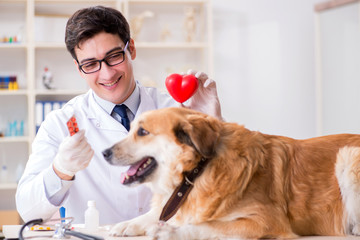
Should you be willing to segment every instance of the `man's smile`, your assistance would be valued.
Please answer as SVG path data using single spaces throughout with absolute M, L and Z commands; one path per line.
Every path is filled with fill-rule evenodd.
M 100 85 L 102 85 L 106 87 L 111 87 L 118 83 L 120 81 L 121 77 L 112 82 L 106 83 L 100 83 Z

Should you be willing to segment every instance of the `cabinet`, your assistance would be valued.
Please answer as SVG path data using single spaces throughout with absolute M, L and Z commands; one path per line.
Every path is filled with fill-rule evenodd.
M 16 181 L 20 171 L 25 165 L 31 150 L 31 143 L 36 134 L 35 107 L 37 101 L 66 101 L 79 94 L 86 92 L 88 88 L 85 82 L 79 75 L 71 57 L 65 48 L 64 35 L 66 21 L 76 10 L 93 5 L 104 5 L 119 9 L 132 24 L 132 32 L 136 33 L 135 44 L 137 48 L 137 57 L 134 62 L 135 78 L 144 85 L 155 86 L 165 90 L 164 81 L 168 74 L 176 72 L 184 72 L 190 68 L 200 70 L 212 75 L 212 16 L 210 0 L 62 0 L 0 0 L 0 76 L 17 76 L 18 90 L 0 90 L 0 132 L 7 133 L 10 123 L 16 122 L 18 127 L 22 124 L 23 133 L 18 136 L 8 136 L 0 137 L 0 164 L 7 168 L 8 183 L 0 183 L 0 194 L 3 202 L 5 197 L 12 198 L 11 203 L 1 204 L 1 209 L 14 209 L 13 196 L 16 189 Z M 47 89 L 43 86 L 42 76 L 45 66 L 53 73 L 53 89 Z M 11 36 L 16 36 L 16 42 L 1 42 L 6 36 L 8 40 Z

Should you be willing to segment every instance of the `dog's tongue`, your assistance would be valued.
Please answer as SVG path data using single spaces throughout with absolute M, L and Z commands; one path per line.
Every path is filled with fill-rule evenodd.
M 130 176 L 131 176 L 135 175 L 140 166 L 146 161 L 147 161 L 147 158 L 144 158 L 144 159 L 135 164 L 130 166 L 130 167 L 127 171 L 127 175 Z
M 121 181 L 123 184 L 124 180 L 125 182 L 126 176 L 134 176 L 137 172 L 137 171 L 142 164 L 149 159 L 145 158 L 144 159 L 135 164 L 130 166 L 130 167 L 127 171 L 126 173 L 121 173 Z

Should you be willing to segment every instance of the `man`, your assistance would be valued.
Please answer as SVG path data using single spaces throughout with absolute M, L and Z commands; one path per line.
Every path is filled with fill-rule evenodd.
M 86 94 L 78 96 L 69 101 L 62 109 L 51 112 L 42 124 L 33 143 L 33 148 L 23 175 L 19 183 L 16 195 L 17 208 L 22 218 L 26 221 L 36 218 L 50 219 L 58 210 L 60 206 L 64 206 L 68 216 L 74 217 L 76 223 L 83 223 L 88 200 L 95 200 L 100 214 L 100 224 L 110 224 L 135 217 L 147 211 L 151 195 L 149 190 L 143 187 L 131 188 L 122 186 L 120 182 L 121 173 L 127 169 L 111 166 L 103 159 L 102 151 L 127 135 L 128 123 L 141 113 L 149 110 L 179 105 L 173 99 L 166 94 L 160 93 L 154 88 L 145 88 L 135 81 L 133 71 L 132 62 L 136 56 L 136 50 L 134 42 L 131 38 L 128 23 L 121 13 L 114 9 L 100 6 L 79 10 L 69 19 L 66 28 L 65 42 L 68 50 L 72 56 L 81 76 L 85 79 L 90 88 Z M 188 102 L 188 107 L 220 117 L 220 106 L 217 96 L 215 82 L 207 78 L 206 74 L 196 73 L 200 86 L 197 92 Z M 76 117 L 80 131 L 70 137 L 66 123 L 72 116 Z

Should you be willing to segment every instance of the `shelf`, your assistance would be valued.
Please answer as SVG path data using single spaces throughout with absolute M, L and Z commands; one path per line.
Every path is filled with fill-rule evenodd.
M 43 89 L 45 90 L 37 90 L 35 91 L 35 95 L 40 96 L 49 96 L 66 95 L 77 95 L 86 93 L 89 90 L 75 90 L 59 89 L 47 90 Z
M 187 48 L 206 48 L 209 46 L 208 43 L 202 42 L 189 42 L 191 43 L 183 42 L 135 42 L 135 46 L 138 48 L 182 48 L 186 49 Z
M 24 49 L 26 48 L 26 44 L 24 43 L 0 43 L 0 49 L 16 48 L 20 49 Z
M 26 0 L 0 0 L 0 3 L 25 3 L 28 1 Z
M 0 183 L 0 190 L 16 190 L 17 188 L 17 183 Z
M 203 4 L 209 1 L 205 0 L 129 0 L 130 5 L 131 4 L 133 3 L 140 4 L 197 4 L 195 3 L 202 4 Z
M 92 3 L 96 4 L 105 3 L 113 3 L 117 1 L 118 0 L 36 0 L 33 2 L 38 3 L 73 3 Z
M 29 137 L 25 136 L 19 136 L 17 137 L 0 137 L 0 143 L 14 143 L 25 142 L 25 143 L 30 141 Z
M 5 90 L 1 89 L 0 92 L 0 96 L 13 96 L 24 95 L 28 95 L 28 90 L 23 89 L 15 90 Z
M 66 49 L 65 43 L 63 42 L 38 42 L 36 43 L 35 44 L 35 48 L 40 49 Z
M 135 46 L 138 48 L 206 48 L 209 46 L 208 43 L 204 42 L 189 42 L 191 43 L 183 42 L 146 42 L 138 41 L 140 42 L 135 42 Z M 47 42 L 43 42 L 39 43 L 35 43 L 35 48 L 40 49 L 66 49 L 66 47 L 64 43 Z

